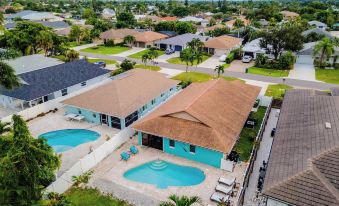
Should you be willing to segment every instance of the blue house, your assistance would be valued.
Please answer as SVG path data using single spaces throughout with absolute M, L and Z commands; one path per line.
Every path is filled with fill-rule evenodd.
M 247 119 L 249 114 L 260 91 L 259 87 L 248 85 L 238 81 L 229 82 L 222 79 L 218 79 L 203 83 L 194 83 L 176 95 L 149 115 L 132 126 L 138 133 L 138 141 L 140 145 L 146 146 L 161 150 L 163 152 L 206 164 L 217 168 L 221 168 L 223 162 L 232 150 Z
M 75 114 L 84 116 L 86 121 L 96 124 L 103 124 L 113 128 L 122 129 L 130 125 L 158 105 L 163 102 L 177 91 L 177 87 L 178 81 L 166 78 L 163 74 L 157 72 L 141 69 L 133 69 L 117 76 L 115 79 L 108 83 L 76 96 L 63 101 L 64 102 L 67 114 Z

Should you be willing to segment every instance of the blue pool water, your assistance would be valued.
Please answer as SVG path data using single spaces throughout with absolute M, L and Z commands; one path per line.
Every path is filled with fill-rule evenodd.
M 156 185 L 159 188 L 164 189 L 170 186 L 189 186 L 196 185 L 204 181 L 205 177 L 203 171 L 197 168 L 193 167 L 179 165 L 165 161 L 159 160 L 155 160 L 131 169 L 124 173 L 124 177 L 130 180 L 138 182 Z
M 96 132 L 90 130 L 80 129 L 66 129 L 64 130 L 59 130 L 53 131 L 46 133 L 40 135 L 39 138 L 44 137 L 49 145 L 52 146 L 55 151 L 55 152 L 59 153 L 64 152 L 73 148 L 81 144 L 93 141 L 99 138 L 100 134 Z

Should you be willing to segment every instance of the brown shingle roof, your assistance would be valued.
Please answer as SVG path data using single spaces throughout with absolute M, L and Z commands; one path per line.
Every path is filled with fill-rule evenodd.
M 310 90 L 293 90 L 287 92 L 282 107 L 276 133 L 269 158 L 268 167 L 264 183 L 264 194 L 282 201 L 297 205 L 309 205 L 313 206 L 322 205 L 339 205 L 339 145 L 339 97 L 317 92 Z M 331 128 L 324 127 L 326 122 L 331 123 Z
M 178 81 L 167 78 L 160 73 L 152 71 L 140 69 L 134 69 L 125 73 L 120 77 L 104 85 L 63 101 L 64 104 L 86 109 L 117 117 L 123 118 L 127 116 L 143 106 L 162 93 L 168 90 L 179 83 Z
M 242 39 L 234 37 L 228 36 L 229 35 L 225 35 L 217 37 L 216 37 L 209 40 L 205 42 L 204 41 L 205 47 L 209 48 L 224 49 L 231 49 L 237 46 L 240 46 L 242 41 Z
M 136 41 L 139 42 L 143 42 L 147 43 L 148 42 L 152 42 L 158 40 L 164 39 L 168 37 L 167 35 L 151 31 L 144 31 L 146 32 L 141 32 L 134 35 Z
M 125 36 L 132 35 L 132 36 L 137 34 L 139 32 L 133 29 L 111 29 L 109 30 L 104 32 L 100 34 L 100 38 L 103 39 L 123 39 Z
M 180 141 L 223 152 L 228 153 L 232 150 L 233 146 L 237 139 L 251 110 L 261 88 L 254 86 L 248 85 L 238 81 L 229 82 L 222 79 L 218 79 L 203 83 L 194 83 L 175 96 L 148 116 L 135 124 L 134 127 L 137 130 L 152 134 L 166 137 Z

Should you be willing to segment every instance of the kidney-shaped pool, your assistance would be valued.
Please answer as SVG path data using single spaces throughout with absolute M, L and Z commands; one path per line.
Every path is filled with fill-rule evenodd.
M 58 153 L 64 152 L 73 148 L 81 144 L 93 141 L 99 138 L 100 134 L 96 132 L 90 130 L 82 129 L 65 129 L 63 130 L 58 130 L 45 133 L 40 135 L 39 138 L 43 138 L 42 137 L 46 139 L 48 144 L 53 147 L 54 151 Z
M 124 173 L 124 177 L 130 180 L 138 182 L 156 185 L 159 188 L 165 189 L 169 186 L 190 186 L 199 184 L 205 180 L 205 175 L 203 171 L 197 168 L 193 167 L 180 165 L 161 160 L 155 160 L 136 167 L 129 170 Z

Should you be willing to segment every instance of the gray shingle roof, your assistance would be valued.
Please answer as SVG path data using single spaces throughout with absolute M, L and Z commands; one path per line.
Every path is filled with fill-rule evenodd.
M 83 60 L 75 61 L 41 69 L 21 74 L 20 73 L 19 77 L 28 84 L 24 84 L 20 87 L 10 91 L 6 90 L 1 92 L 3 95 L 12 97 L 28 101 L 44 96 L 63 89 L 80 83 L 108 73 L 110 72 L 110 70 L 102 69 L 97 65 L 89 63 Z
M 326 93 L 309 90 L 293 90 L 286 93 L 278 123 L 277 130 L 273 143 L 264 184 L 264 195 L 295 205 L 326 206 L 330 206 L 339 205 L 339 154 L 339 123 L 339 97 L 330 95 Z M 331 128 L 324 127 L 326 122 L 330 123 Z
M 34 21 L 35 23 L 39 23 L 47 27 L 54 29 L 58 29 L 65 28 L 69 27 L 69 24 L 65 23 L 67 22 L 61 21 L 55 21 L 51 22 L 47 21 Z M 15 28 L 15 27 L 17 24 L 17 22 L 13 22 L 5 24 L 5 28 L 7 29 L 11 29 Z
M 207 41 L 210 37 L 206 36 L 196 35 L 197 34 L 186 33 L 188 34 L 184 34 L 176 36 L 175 36 L 171 38 L 166 39 L 158 41 L 155 43 L 162 44 L 168 44 L 175 45 L 186 46 L 186 44 L 194 39 L 199 39 L 203 42 Z
M 303 32 L 302 33 L 303 36 L 307 36 L 312 33 L 315 33 L 323 35 L 326 37 L 331 38 L 333 38 L 332 34 L 322 29 L 318 28 L 312 28 L 314 29 L 310 29 Z

